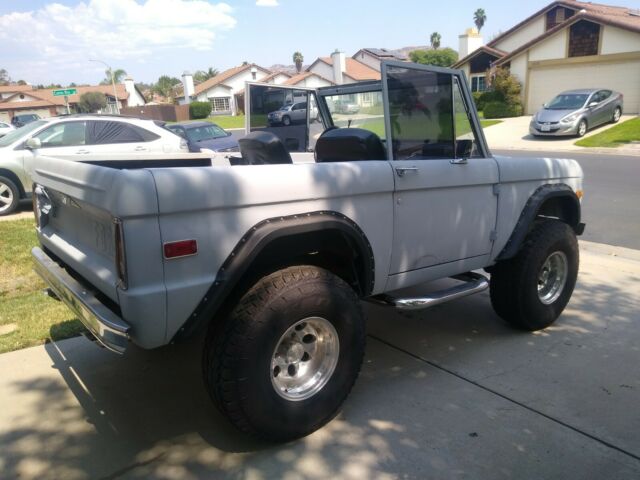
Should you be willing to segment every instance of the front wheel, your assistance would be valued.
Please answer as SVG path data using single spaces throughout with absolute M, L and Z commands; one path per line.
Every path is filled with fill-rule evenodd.
M 582 137 L 587 133 L 588 127 L 586 120 L 582 119 L 579 123 L 578 127 L 577 128 L 576 134 L 578 137 Z
M 579 252 L 575 233 L 569 225 L 557 220 L 543 220 L 537 222 L 527 237 L 521 250 L 513 259 L 500 262 L 494 266 L 491 274 L 490 293 L 492 305 L 497 314 L 507 322 L 518 328 L 531 331 L 543 329 L 552 324 L 561 314 L 571 297 L 577 278 L 579 262 Z
M 14 182 L 10 179 L 2 176 L 0 176 L 0 216 L 8 215 L 12 213 L 17 209 L 20 198 L 20 193 L 18 188 Z
M 350 391 L 358 375 L 364 354 L 365 334 L 363 313 L 357 295 L 343 280 L 323 269 L 312 266 L 295 266 L 278 271 L 261 279 L 244 296 L 222 324 L 212 326 L 208 334 L 203 357 L 203 372 L 206 385 L 215 404 L 236 427 L 253 436 L 272 441 L 287 441 L 307 435 L 321 427 L 333 418 Z
M 286 126 L 290 126 L 291 124 L 291 120 L 289 116 L 284 116 L 282 120 L 283 125 Z

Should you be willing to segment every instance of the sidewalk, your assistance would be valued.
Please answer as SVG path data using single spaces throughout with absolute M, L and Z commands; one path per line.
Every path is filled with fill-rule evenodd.
M 581 274 L 572 302 L 556 325 L 534 335 L 508 329 L 492 312 L 487 292 L 409 316 L 367 303 L 369 337 L 364 369 L 340 416 L 317 433 L 289 445 L 269 446 L 246 440 L 225 423 L 212 406 L 200 381 L 199 345 L 189 344 L 149 352 L 133 349 L 120 358 L 80 338 L 0 355 L 0 470 L 2 479 L 58 478 L 267 479 L 331 478 L 340 479 L 436 478 L 441 479 L 640 479 L 640 251 L 581 242 Z
M 588 148 L 574 145 L 578 139 L 574 137 L 534 137 L 529 134 L 530 115 L 505 119 L 500 123 L 483 130 L 490 149 L 501 150 L 508 150 L 555 151 L 578 152 L 596 154 L 640 155 L 640 145 L 628 145 L 615 148 Z M 603 132 L 616 124 L 607 124 L 589 131 L 584 138 Z M 636 116 L 624 115 L 619 122 L 623 122 Z

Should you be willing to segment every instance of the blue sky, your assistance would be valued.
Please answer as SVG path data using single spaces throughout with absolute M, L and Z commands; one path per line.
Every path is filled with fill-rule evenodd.
M 540 0 L 530 0 L 525 3 L 487 0 L 437 2 L 424 0 L 369 1 L 361 0 L 247 0 L 220 2 L 213 0 L 40 0 L 0 0 L 0 68 L 6 68 L 14 80 L 23 79 L 31 83 L 96 83 L 103 78 L 104 67 L 88 60 L 94 57 L 110 64 L 115 68 L 123 68 L 138 81 L 152 82 L 163 74 L 178 76 L 185 70 L 193 71 L 213 67 L 221 70 L 248 61 L 267 67 L 276 63 L 290 64 L 292 53 L 300 49 L 307 63 L 338 48 L 350 55 L 362 47 L 379 47 L 394 48 L 410 45 L 428 44 L 429 35 L 436 30 L 442 35 L 442 45 L 457 48 L 459 34 L 473 25 L 473 12 L 480 7 L 485 9 L 488 19 L 482 33 L 486 41 L 551 2 Z M 616 0 L 614 4 L 638 8 L 638 0 Z

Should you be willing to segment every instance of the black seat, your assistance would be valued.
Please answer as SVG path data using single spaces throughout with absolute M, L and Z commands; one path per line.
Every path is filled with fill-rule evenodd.
M 293 164 L 292 160 L 282 141 L 277 136 L 270 132 L 264 131 L 255 131 L 238 140 L 241 155 L 246 164 L 253 165 L 280 164 Z
M 384 145 L 378 136 L 374 133 L 367 130 L 356 128 L 334 128 L 326 130 L 318 139 L 315 148 L 316 163 L 327 162 L 360 161 L 373 160 L 386 160 L 386 155 Z

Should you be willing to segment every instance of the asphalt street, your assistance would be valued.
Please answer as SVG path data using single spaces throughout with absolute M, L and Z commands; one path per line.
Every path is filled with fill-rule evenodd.
M 640 249 L 640 157 L 635 156 L 557 152 L 508 151 L 492 150 L 492 154 L 520 157 L 530 157 L 539 156 L 559 158 L 573 158 L 579 162 L 584 172 L 584 196 L 582 205 L 583 221 L 588 225 L 582 239 L 595 242 L 635 249 Z

